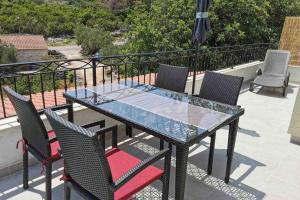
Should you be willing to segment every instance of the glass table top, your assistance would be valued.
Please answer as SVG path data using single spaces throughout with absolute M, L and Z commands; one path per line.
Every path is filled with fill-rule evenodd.
M 240 115 L 244 111 L 241 108 L 227 105 L 179 93 L 166 90 L 149 85 L 139 84 L 135 82 L 127 81 L 125 82 L 107 84 L 67 91 L 65 97 L 88 106 L 93 109 L 106 112 L 123 119 L 146 128 L 178 142 L 185 143 L 201 135 L 210 131 L 236 116 Z

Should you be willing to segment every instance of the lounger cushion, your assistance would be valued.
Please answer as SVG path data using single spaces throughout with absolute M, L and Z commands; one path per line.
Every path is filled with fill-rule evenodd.
M 163 175 L 163 171 L 158 168 L 153 166 L 149 166 L 140 173 L 133 178 L 118 190 L 114 194 L 115 199 L 120 200 L 125 200 L 129 198 L 134 194 L 138 192 L 145 187 L 161 177 Z M 141 160 L 121 150 L 117 149 L 113 149 L 106 153 L 106 154 L 110 167 L 112 173 L 113 181 L 115 181 L 134 167 L 141 162 Z
M 272 87 L 283 87 L 284 85 L 285 77 L 279 76 L 270 75 L 266 74 L 265 74 L 258 76 L 254 81 L 254 83 L 261 86 Z

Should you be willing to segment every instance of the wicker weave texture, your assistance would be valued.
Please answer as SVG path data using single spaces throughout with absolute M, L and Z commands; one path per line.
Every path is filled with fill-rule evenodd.
M 156 87 L 157 87 L 173 91 L 183 93 L 185 90 L 186 83 L 188 75 L 188 68 L 180 67 L 173 66 L 164 64 L 160 64 L 160 67 L 157 75 L 156 84 L 155 83 Z
M 112 180 L 107 159 L 106 159 L 104 150 L 100 144 L 96 136 L 91 132 L 67 121 L 58 116 L 56 113 L 48 109 L 45 113 L 51 125 L 55 131 L 61 146 L 61 150 L 66 164 L 66 168 L 67 172 L 71 179 L 77 183 L 82 187 L 93 195 L 100 199 L 110 200 L 113 199 L 113 192 L 110 187 Z
M 202 98 L 226 104 L 232 105 L 236 105 L 240 91 L 243 81 L 243 77 L 232 76 L 214 72 L 208 71 L 206 71 L 204 77 L 201 87 L 199 97 Z
M 300 17 L 286 17 L 283 29 L 280 40 L 279 48 L 281 49 L 288 50 L 291 52 L 291 58 L 289 64 L 294 65 L 300 65 Z
M 15 109 L 21 126 L 23 140 L 24 138 L 28 144 L 40 153 L 45 157 L 49 157 L 51 153 L 49 140 L 47 132 L 45 127 L 40 117 L 31 100 L 24 97 L 16 92 L 7 86 L 3 88 L 6 94 L 12 103 Z

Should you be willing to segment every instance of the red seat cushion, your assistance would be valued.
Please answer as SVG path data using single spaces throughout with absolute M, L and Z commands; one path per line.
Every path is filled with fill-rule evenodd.
M 134 194 L 138 192 L 145 187 L 161 177 L 163 175 L 163 171 L 158 168 L 153 166 L 149 166 L 129 181 L 118 190 L 114 194 L 115 199 L 120 200 L 125 200 L 129 198 Z M 112 173 L 113 181 L 115 181 L 139 163 L 141 162 L 141 160 L 121 150 L 117 149 L 112 149 L 106 153 L 106 154 L 110 167 Z
M 59 154 L 58 150 L 60 147 L 59 142 L 57 140 L 54 142 L 50 143 L 51 151 L 51 157 L 49 158 L 53 159 L 57 159 L 60 158 L 60 154 Z M 56 136 L 54 131 L 52 130 L 48 132 L 48 136 L 50 139 Z

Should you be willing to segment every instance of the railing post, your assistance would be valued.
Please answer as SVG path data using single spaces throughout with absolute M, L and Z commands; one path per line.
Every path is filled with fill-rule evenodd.
M 198 43 L 196 46 L 195 59 L 193 60 L 195 60 L 193 68 L 193 75 L 192 90 L 192 94 L 194 94 L 195 90 L 196 76 L 196 71 L 198 64 L 198 56 L 199 52 L 197 51 L 199 51 L 198 47 Z
M 93 80 L 93 86 L 96 86 L 97 84 L 97 78 L 96 74 L 97 68 L 96 70 L 97 66 L 97 62 L 96 64 L 97 59 L 98 58 L 94 57 L 92 59 L 92 68 L 93 72 L 92 70 Z

